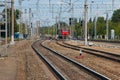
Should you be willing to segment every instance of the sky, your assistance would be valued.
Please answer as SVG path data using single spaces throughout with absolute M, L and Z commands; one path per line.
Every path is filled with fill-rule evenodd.
M 57 20 L 63 21 L 67 23 L 69 23 L 69 18 L 72 17 L 79 19 L 80 18 L 84 18 L 84 1 L 86 0 L 71 0 L 72 6 L 70 6 L 70 0 L 14 0 L 15 2 L 14 7 L 16 8 L 14 9 L 19 9 L 21 10 L 23 14 L 22 15 L 22 20 L 23 22 L 27 21 L 28 22 L 30 17 L 31 17 L 30 21 L 35 25 L 36 25 L 36 21 L 40 21 L 40 25 L 42 26 L 46 26 L 55 24 Z M 106 17 L 106 13 L 110 14 L 109 15 L 109 18 L 111 18 L 113 11 L 119 8 L 120 8 L 120 0 L 87 0 L 88 6 L 88 21 L 90 17 L 91 18 L 93 19 L 96 15 L 96 17 L 101 16 Z M 19 1 L 22 1 L 21 5 L 20 7 Z M 29 9 L 31 8 L 31 13 L 29 13 Z M 5 0 L 0 0 L 0 1 L 4 1 Z M 111 2 L 114 1 L 114 4 Z M 6 1 L 10 1 L 12 0 L 8 0 Z M 26 14 L 25 12 L 26 9 Z M 31 16 L 28 15 L 30 14 Z

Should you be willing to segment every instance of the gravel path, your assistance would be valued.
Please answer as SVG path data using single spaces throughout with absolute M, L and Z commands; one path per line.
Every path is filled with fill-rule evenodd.
M 0 57 L 0 80 L 53 80 L 54 78 L 53 74 L 52 74 L 46 66 L 39 58 L 36 54 L 31 47 L 31 45 L 33 42 L 34 41 L 26 40 L 22 40 L 24 41 L 19 41 L 15 42 L 15 45 L 13 46 L 9 46 L 7 55 L 9 56 L 7 57 Z

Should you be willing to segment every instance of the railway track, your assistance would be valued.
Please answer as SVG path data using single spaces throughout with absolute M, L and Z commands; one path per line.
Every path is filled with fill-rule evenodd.
M 39 50 L 35 45 L 35 44 L 39 42 L 37 41 L 38 42 L 33 43 L 32 47 L 33 49 L 37 54 L 49 67 L 55 75 L 56 78 L 60 80 L 66 80 L 66 78 L 53 66 L 49 60 L 47 60 L 47 59 Z M 39 43 L 41 44 L 42 42 L 41 40 Z
M 110 79 L 103 75 L 83 65 L 78 62 L 75 61 L 65 56 L 60 53 L 59 53 L 56 51 L 44 45 L 44 43 L 41 43 L 41 45 L 43 47 L 48 51 L 45 53 L 41 53 L 39 50 L 41 47 L 38 49 L 38 47 L 36 47 L 33 43 L 32 47 L 38 55 L 39 56 L 49 65 L 52 70 L 59 80 L 80 80 L 80 79 L 84 80 L 88 79 L 95 80 L 110 80 Z M 40 44 L 40 42 L 37 42 L 37 45 Z
M 118 54 L 107 52 L 93 49 L 87 48 L 82 47 L 73 45 L 63 42 L 62 43 L 62 44 L 57 42 L 57 44 L 61 45 L 62 46 L 76 50 L 80 51 L 81 50 L 84 52 L 89 53 L 96 56 L 108 59 L 116 62 L 120 62 L 120 55 Z

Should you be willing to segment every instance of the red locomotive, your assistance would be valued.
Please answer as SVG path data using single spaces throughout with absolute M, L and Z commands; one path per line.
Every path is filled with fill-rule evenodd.
M 61 30 L 61 34 L 63 38 L 67 38 L 70 33 L 70 30 L 67 28 L 62 28 Z

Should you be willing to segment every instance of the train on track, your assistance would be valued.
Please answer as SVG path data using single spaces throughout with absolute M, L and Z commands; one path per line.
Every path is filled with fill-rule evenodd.
M 66 28 L 62 28 L 60 31 L 59 35 L 58 33 L 58 38 L 61 39 L 65 39 L 69 37 L 70 33 L 70 29 Z

